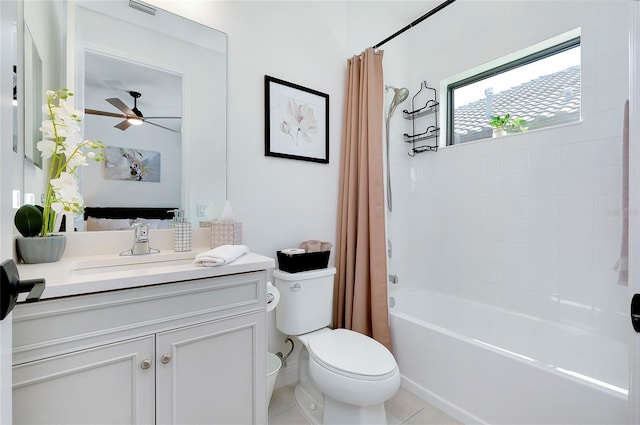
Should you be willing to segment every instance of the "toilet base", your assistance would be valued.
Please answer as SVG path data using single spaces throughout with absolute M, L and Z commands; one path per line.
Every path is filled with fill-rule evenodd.
M 348 424 L 355 425 L 359 424 L 366 425 L 387 425 L 386 411 L 383 403 L 369 406 L 354 406 L 339 401 L 325 395 L 320 395 L 320 399 L 314 396 L 301 385 L 296 385 L 294 393 L 296 404 L 298 408 L 306 419 L 314 425 L 331 425 Z
M 356 406 L 341 402 L 325 395 L 324 398 L 324 404 L 323 425 L 345 424 L 372 425 L 386 425 L 387 421 L 385 409 L 383 403 L 376 404 L 368 406 Z
M 314 425 L 323 425 L 324 397 L 320 394 L 320 399 L 311 395 L 311 393 L 307 391 L 299 383 L 295 388 L 294 392 L 296 404 L 298 408 L 306 419 L 310 421 Z

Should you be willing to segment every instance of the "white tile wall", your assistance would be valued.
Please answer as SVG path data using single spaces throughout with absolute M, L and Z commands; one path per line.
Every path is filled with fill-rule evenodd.
M 398 213 L 391 216 L 391 228 L 407 227 L 407 231 L 389 233 L 394 245 L 410 259 L 402 261 L 406 269 L 396 270 L 405 284 L 458 295 L 596 331 L 624 340 L 626 336 L 626 288 L 617 284 L 614 266 L 620 247 L 621 215 L 621 156 L 622 108 L 628 91 L 627 10 L 618 3 L 607 8 L 604 1 L 589 2 L 589 7 L 575 8 L 575 2 L 483 2 L 482 12 L 468 3 L 459 4 L 457 13 L 488 13 L 487 8 L 498 7 L 511 18 L 507 28 L 482 24 L 482 32 L 456 25 L 456 37 L 466 43 L 419 43 L 430 38 L 429 25 L 418 27 L 410 34 L 422 48 L 421 55 L 412 58 L 413 87 L 425 76 L 435 86 L 441 80 L 529 45 L 577 27 L 582 27 L 583 83 L 582 122 L 575 124 L 445 148 L 408 159 L 404 146 L 394 146 L 391 159 L 395 170 L 407 169 L 411 160 L 413 184 L 408 179 L 396 178 L 393 188 L 397 210 L 409 212 L 411 220 Z M 558 17 L 558 6 L 572 12 Z M 494 44 L 487 41 L 507 38 L 508 42 Z M 510 32 L 508 27 L 529 29 L 521 32 Z M 541 26 L 527 25 L 533 21 L 546 23 Z M 447 33 L 438 33 L 439 40 L 448 38 Z

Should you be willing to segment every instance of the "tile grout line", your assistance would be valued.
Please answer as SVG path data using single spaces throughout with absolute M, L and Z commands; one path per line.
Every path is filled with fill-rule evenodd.
M 422 408 L 409 417 L 400 424 L 403 425 L 407 424 L 409 420 L 417 415 L 425 409 L 425 407 L 422 407 Z

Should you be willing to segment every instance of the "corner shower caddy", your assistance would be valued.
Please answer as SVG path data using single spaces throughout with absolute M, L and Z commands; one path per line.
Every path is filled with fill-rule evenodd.
M 415 156 L 415 154 L 429 151 L 436 152 L 438 148 L 439 131 L 438 120 L 438 110 L 439 102 L 436 101 L 437 93 L 435 88 L 428 87 L 426 81 L 422 81 L 420 89 L 412 98 L 411 105 L 412 111 L 404 110 L 403 113 L 404 118 L 412 121 L 412 134 L 404 133 L 404 141 L 412 144 L 411 151 L 407 154 L 410 156 Z M 416 133 L 416 120 L 423 117 L 434 118 L 425 122 L 426 128 L 424 132 Z M 426 144 L 419 145 L 419 143 L 428 140 L 432 140 L 436 143 L 432 145 Z M 423 106 L 416 108 L 416 103 L 421 106 L 423 101 L 417 97 L 427 98 Z M 426 90 L 423 94 L 423 90 Z

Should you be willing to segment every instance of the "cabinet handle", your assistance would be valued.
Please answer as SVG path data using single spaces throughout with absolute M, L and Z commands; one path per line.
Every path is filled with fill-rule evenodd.
M 142 361 L 140 367 L 144 370 L 146 370 L 150 368 L 151 366 L 151 361 L 148 359 L 146 359 Z
M 171 360 L 171 356 L 168 354 L 163 354 L 161 357 L 161 363 L 164 364 L 168 364 Z

